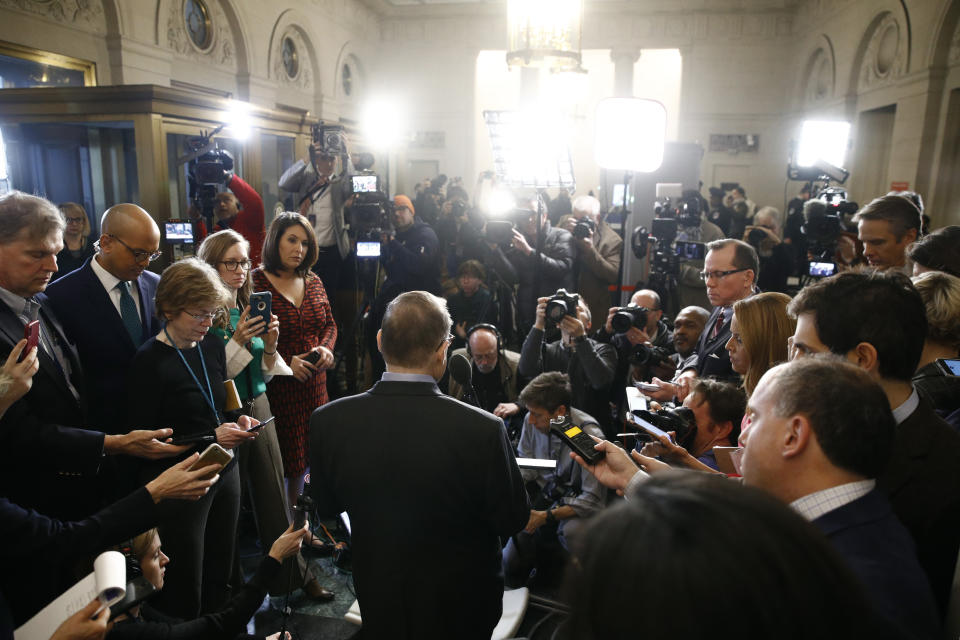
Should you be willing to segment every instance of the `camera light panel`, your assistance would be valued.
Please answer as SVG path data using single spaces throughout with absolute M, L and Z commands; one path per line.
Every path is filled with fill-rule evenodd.
M 662 165 L 666 132 L 666 109 L 662 103 L 654 100 L 635 98 L 605 98 L 598 103 L 595 116 L 596 128 L 595 150 L 597 163 L 604 168 L 647 173 L 657 170 Z
M 796 158 L 796 166 L 805 167 L 813 166 L 817 160 L 823 160 L 837 167 L 843 167 L 847 149 L 851 126 L 849 122 L 843 121 L 815 120 L 807 120 L 802 123 Z

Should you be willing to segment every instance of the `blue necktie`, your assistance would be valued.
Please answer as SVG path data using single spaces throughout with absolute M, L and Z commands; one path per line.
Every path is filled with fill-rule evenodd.
M 120 292 L 120 309 L 122 321 L 134 344 L 138 348 L 142 343 L 142 327 L 139 314 L 134 301 L 129 291 L 129 282 L 125 281 L 120 281 L 116 287 Z

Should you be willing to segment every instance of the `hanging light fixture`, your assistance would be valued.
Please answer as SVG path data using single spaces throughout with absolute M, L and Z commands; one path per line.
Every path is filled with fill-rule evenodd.
M 508 66 L 544 67 L 554 71 L 581 71 L 581 26 L 583 10 L 583 0 L 508 0 L 508 22 L 509 50 L 506 57 Z

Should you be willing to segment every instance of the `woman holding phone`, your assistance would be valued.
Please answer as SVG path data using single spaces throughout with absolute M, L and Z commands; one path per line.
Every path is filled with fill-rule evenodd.
M 276 216 L 268 229 L 262 255 L 263 263 L 252 275 L 256 291 L 271 291 L 273 310 L 280 322 L 280 336 L 277 346 L 278 352 L 290 365 L 293 375 L 276 377 L 267 385 L 267 394 L 276 417 L 277 433 L 283 458 L 284 473 L 289 506 L 294 505 L 301 490 L 308 465 L 308 436 L 309 418 L 314 410 L 328 401 L 325 372 L 334 362 L 333 350 L 338 334 L 326 292 L 320 278 L 310 271 L 318 256 L 316 236 L 308 220 L 298 213 L 284 212 Z
M 222 339 L 206 335 L 231 296 L 214 269 L 196 258 L 187 258 L 168 267 L 163 273 L 156 291 L 156 310 L 165 324 L 160 332 L 141 346 L 131 365 L 128 398 L 132 425 L 161 425 L 173 428 L 174 442 L 187 438 L 208 438 L 228 451 L 255 437 L 256 433 L 248 431 L 257 421 L 242 415 L 235 424 L 224 417 L 226 397 L 224 382 L 227 378 L 225 350 Z M 156 606 L 169 615 L 192 620 L 200 613 L 220 609 L 228 595 L 240 501 L 239 475 L 236 462 L 232 459 L 220 472 L 220 481 L 197 502 L 172 501 L 159 504 L 160 532 L 168 546 L 179 559 L 169 572 L 168 587 L 155 601 Z M 149 480 L 184 457 L 207 448 L 210 442 L 195 442 L 185 445 L 181 456 L 145 462 L 141 469 L 141 480 Z
M 275 376 L 291 376 L 292 372 L 277 351 L 279 335 L 279 318 L 271 313 L 268 325 L 251 305 L 252 283 L 248 276 L 251 266 L 248 241 L 234 230 L 223 230 L 208 236 L 199 247 L 197 254 L 200 259 L 215 268 L 231 296 L 210 332 L 225 344 L 227 377 L 235 382 L 243 411 L 262 423 L 273 415 L 266 393 L 267 383 Z M 258 429 L 259 435 L 249 446 L 241 447 L 238 452 L 241 481 L 250 498 L 262 547 L 266 548 L 291 524 L 282 473 L 282 458 L 275 425 L 271 423 Z M 302 585 L 305 592 L 315 599 L 328 600 L 334 596 L 311 575 L 305 560 L 299 556 L 286 561 L 293 566 L 287 568 L 268 585 L 272 596 L 287 594 L 288 586 L 296 588 Z M 289 571 L 294 571 L 293 578 L 288 577 Z

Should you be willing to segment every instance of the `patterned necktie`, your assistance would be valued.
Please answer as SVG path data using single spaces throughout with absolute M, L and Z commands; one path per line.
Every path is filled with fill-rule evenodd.
M 720 332 L 725 320 L 725 309 L 721 309 L 720 313 L 718 315 L 716 323 L 714 326 L 713 332 L 711 338 L 715 338 Z
M 140 317 L 133 299 L 129 291 L 129 282 L 125 281 L 121 281 L 115 286 L 120 292 L 120 309 L 122 321 L 134 344 L 138 348 L 142 342 L 142 327 Z

